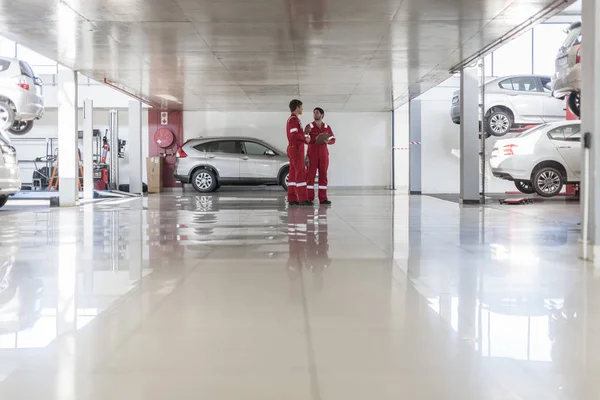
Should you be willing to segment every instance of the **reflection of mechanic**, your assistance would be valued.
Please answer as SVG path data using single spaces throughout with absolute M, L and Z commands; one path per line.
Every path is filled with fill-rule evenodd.
M 330 126 L 323 121 L 324 113 L 323 109 L 316 107 L 313 112 L 314 121 L 306 126 L 305 133 L 310 134 L 310 141 L 308 147 L 308 164 L 309 162 L 307 177 L 308 187 L 308 200 L 314 200 L 314 181 L 318 170 L 319 175 L 318 188 L 319 192 L 318 197 L 321 204 L 328 205 L 332 203 L 328 200 L 327 191 L 327 187 L 328 183 L 327 172 L 329 164 L 329 153 L 328 146 L 334 144 L 336 139 Z
M 313 271 L 320 272 L 327 268 L 331 263 L 328 253 L 329 249 L 327 223 L 327 213 L 328 207 L 319 207 L 317 213 L 310 216 L 308 221 L 307 242 L 306 250 L 307 252 L 308 268 Z

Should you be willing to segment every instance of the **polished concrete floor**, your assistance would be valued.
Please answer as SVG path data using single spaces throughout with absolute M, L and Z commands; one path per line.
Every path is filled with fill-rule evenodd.
M 93 204 L 71 209 L 30 209 L 12 206 L 0 212 L 0 400 L 146 400 L 169 399 L 351 400 L 358 399 L 511 400 L 600 399 L 600 274 L 577 260 L 578 204 L 561 202 L 516 206 L 465 207 L 432 197 L 393 196 L 389 191 L 333 191 L 333 207 L 287 209 L 281 192 L 223 192 L 210 197 L 191 193 L 152 195 L 148 198 Z

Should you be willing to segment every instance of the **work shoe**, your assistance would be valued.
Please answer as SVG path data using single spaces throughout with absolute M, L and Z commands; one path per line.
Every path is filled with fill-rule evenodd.
M 330 205 L 333 203 L 329 200 L 323 200 L 325 201 L 321 201 L 320 204 L 323 205 Z
M 291 201 L 293 202 L 289 202 L 288 205 L 291 206 L 297 206 L 301 204 L 297 201 Z
M 315 204 L 311 201 L 307 201 L 309 200 L 301 202 L 298 204 L 301 206 L 312 206 Z

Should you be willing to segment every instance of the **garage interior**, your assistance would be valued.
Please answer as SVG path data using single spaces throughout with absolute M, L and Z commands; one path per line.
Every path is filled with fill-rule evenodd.
M 103 1 L 29 0 L 18 2 L 0 1 L 0 102 L 5 100 L 5 58 L 29 63 L 45 110 L 26 132 L 0 131 L 0 149 L 14 149 L 20 189 L 0 207 L 0 399 L 314 399 L 553 399 L 598 399 L 600 386 L 595 378 L 600 357 L 597 257 L 600 238 L 600 175 L 595 174 L 600 148 L 594 142 L 600 127 L 600 28 L 600 0 L 220 0 Z M 337 140 L 329 149 L 328 191 L 332 206 L 290 207 L 283 187 L 283 166 L 271 181 L 245 185 L 242 158 L 235 161 L 238 182 L 202 191 L 191 172 L 183 184 L 180 171 L 185 145 L 195 139 L 237 143 L 245 150 L 253 141 L 286 160 L 288 105 L 293 98 L 304 102 L 303 125 L 311 123 L 314 107 L 322 107 Z M 581 68 L 581 120 L 566 98 L 557 98 L 555 74 L 562 65 L 557 55 L 578 22 L 587 46 L 577 61 Z M 532 136 L 548 142 L 566 164 L 555 191 L 542 193 L 554 178 L 541 172 L 550 162 L 537 154 L 528 182 L 500 161 L 518 153 Z M 492 115 L 508 115 L 508 132 L 493 131 Z M 8 156 L 0 155 L 0 195 Z M 560 124 L 577 132 L 564 130 L 560 147 L 554 132 Z M 213 178 L 223 180 L 222 169 Z

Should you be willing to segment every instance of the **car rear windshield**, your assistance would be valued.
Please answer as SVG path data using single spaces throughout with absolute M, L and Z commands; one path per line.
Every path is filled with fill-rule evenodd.
M 0 59 L 0 72 L 5 71 L 10 67 L 11 63 L 10 61 L 6 60 Z
M 575 25 L 570 28 L 567 33 L 567 36 L 564 41 L 562 45 L 562 48 L 570 48 L 574 43 L 581 33 L 581 25 Z
M 521 133 L 514 137 L 520 138 L 525 137 L 544 128 L 548 126 L 550 124 L 542 124 L 535 127 L 525 131 Z
M 31 78 L 31 79 L 35 79 L 35 77 L 34 73 L 32 69 L 28 63 L 23 61 L 20 61 L 20 65 L 21 73 Z

